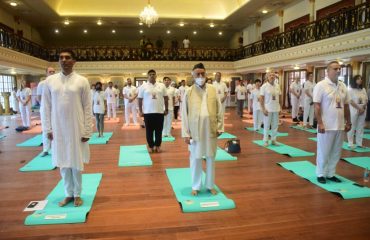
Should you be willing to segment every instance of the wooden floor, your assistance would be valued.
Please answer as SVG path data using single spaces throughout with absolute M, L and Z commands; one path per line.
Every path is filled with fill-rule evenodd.
M 242 153 L 238 154 L 238 160 L 229 162 L 216 162 L 216 182 L 228 198 L 234 199 L 237 209 L 230 210 L 199 213 L 182 213 L 165 173 L 166 168 L 189 167 L 187 147 L 180 137 L 180 128 L 173 129 L 173 135 L 178 139 L 173 143 L 163 143 L 163 153 L 152 155 L 153 167 L 140 167 L 118 168 L 119 145 L 145 144 L 145 130 L 121 130 L 122 122 L 122 113 L 120 113 L 121 123 L 107 123 L 105 130 L 115 132 L 108 145 L 91 145 L 91 162 L 86 167 L 86 173 L 103 173 L 103 177 L 90 213 L 85 224 L 75 224 L 35 226 L 25 226 L 24 221 L 28 213 L 22 211 L 30 200 L 43 200 L 55 186 L 60 179 L 59 170 L 27 173 L 17 171 L 41 151 L 41 147 L 19 148 L 16 144 L 34 135 L 17 133 L 13 130 L 16 125 L 14 117 L 0 117 L 0 125 L 10 127 L 0 131 L 6 138 L 0 140 L 0 221 L 0 239 L 172 239 L 304 239 L 308 240 L 329 239 L 370 239 L 370 198 L 345 200 L 316 186 L 277 166 L 276 162 L 304 160 L 315 162 L 315 157 L 295 158 L 280 155 L 251 143 L 253 139 L 261 139 L 263 135 L 243 130 L 246 125 L 236 114 L 234 109 L 228 109 L 225 130 L 241 139 Z M 278 141 L 309 151 L 316 151 L 316 143 L 308 140 L 313 134 L 289 128 L 289 123 L 284 123 L 278 130 L 282 132 L 289 132 L 289 137 L 280 137 Z M 341 175 L 362 184 L 362 169 L 340 161 L 336 171 Z M 343 156 L 365 156 L 365 154 L 343 151 Z M 366 146 L 370 146 L 370 140 L 364 140 Z M 225 141 L 219 141 L 219 146 L 223 146 Z

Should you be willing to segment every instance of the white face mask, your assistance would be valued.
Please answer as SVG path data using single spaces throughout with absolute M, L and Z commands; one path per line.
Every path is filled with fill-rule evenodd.
M 195 81 L 198 86 L 203 86 L 206 80 L 205 78 L 199 77 L 194 79 L 196 80 Z

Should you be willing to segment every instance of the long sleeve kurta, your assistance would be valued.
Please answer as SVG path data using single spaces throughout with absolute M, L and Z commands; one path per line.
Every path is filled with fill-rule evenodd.
M 52 159 L 55 166 L 62 168 L 75 168 L 81 171 L 83 170 L 83 163 L 89 162 L 90 154 L 88 142 L 82 142 L 81 137 L 90 138 L 92 133 L 92 107 L 90 87 L 87 79 L 73 72 L 70 75 L 66 76 L 61 73 L 52 75 L 46 79 L 45 85 L 42 97 L 43 102 L 42 106 L 43 122 L 42 121 L 43 130 L 47 133 L 53 133 L 52 150 Z

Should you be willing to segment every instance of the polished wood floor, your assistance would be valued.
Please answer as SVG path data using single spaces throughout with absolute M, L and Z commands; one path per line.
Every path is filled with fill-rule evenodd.
M 230 210 L 199 213 L 182 213 L 165 173 L 166 168 L 189 167 L 187 148 L 180 137 L 180 128 L 173 129 L 173 135 L 178 139 L 173 143 L 163 143 L 163 153 L 152 155 L 153 167 L 118 168 L 119 145 L 145 144 L 145 133 L 144 129 L 134 130 L 121 130 L 122 122 L 122 113 L 120 113 L 121 123 L 106 123 L 106 131 L 114 131 L 113 137 L 107 145 L 91 145 L 91 162 L 86 167 L 86 173 L 103 173 L 103 177 L 90 213 L 85 224 L 74 224 L 35 226 L 24 226 L 24 220 L 28 213 L 22 211 L 29 201 L 44 199 L 60 179 L 59 170 L 29 173 L 19 172 L 18 169 L 40 152 L 42 147 L 19 148 L 14 145 L 34 135 L 18 133 L 14 132 L 15 120 L 10 117 L 0 117 L 0 125 L 10 127 L 0 131 L 6 138 L 0 140 L 0 222 L 0 239 L 172 239 L 304 239 L 308 240 L 331 239 L 370 239 L 370 198 L 345 200 L 316 186 L 277 166 L 276 162 L 304 160 L 315 161 L 315 157 L 295 158 L 280 155 L 255 145 L 252 140 L 261 139 L 262 135 L 242 130 L 247 125 L 235 113 L 235 109 L 227 109 L 226 131 L 240 137 L 242 146 L 242 153 L 238 154 L 238 160 L 231 162 L 216 162 L 216 183 L 228 197 L 235 201 L 236 209 Z M 289 137 L 280 137 L 278 141 L 309 151 L 315 151 L 317 146 L 314 142 L 307 140 L 312 134 L 290 128 L 287 122 L 278 128 L 283 132 L 289 132 Z M 362 184 L 362 169 L 340 161 L 337 168 L 339 174 Z M 367 154 L 353 153 L 343 150 L 343 156 L 364 156 Z M 370 140 L 364 140 L 366 146 L 370 146 Z M 219 141 L 219 146 L 223 146 L 225 141 Z

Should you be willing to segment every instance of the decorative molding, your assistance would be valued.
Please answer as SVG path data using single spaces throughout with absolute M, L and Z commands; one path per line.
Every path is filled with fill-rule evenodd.
M 241 60 L 234 62 L 234 66 L 237 73 L 244 73 L 254 71 L 263 70 L 269 67 L 277 67 L 298 64 L 303 64 L 307 62 L 323 61 L 340 58 L 347 58 L 355 56 L 370 55 L 370 29 L 367 29 L 319 41 L 270 53 L 254 57 Z

